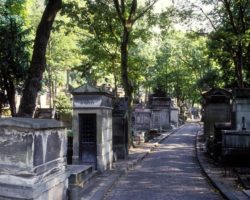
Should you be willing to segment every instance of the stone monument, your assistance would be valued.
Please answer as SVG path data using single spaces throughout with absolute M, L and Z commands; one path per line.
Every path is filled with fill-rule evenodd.
M 174 124 L 174 127 L 178 127 L 179 125 L 179 113 L 180 113 L 178 108 L 174 107 L 171 107 L 170 117 L 170 121 L 173 126 Z
M 222 122 L 231 122 L 231 106 L 230 102 L 231 96 L 231 92 L 227 91 L 228 90 L 218 88 L 214 88 L 202 94 L 203 99 L 202 100 L 203 114 L 202 118 L 204 123 L 204 139 L 205 139 L 209 141 L 213 139 L 214 133 L 214 127 L 215 123 Z
M 233 92 L 232 114 L 232 129 L 237 130 L 250 130 L 250 90 L 249 88 L 245 88 L 243 89 L 234 89 Z
M 151 129 L 155 129 L 160 131 L 168 129 L 170 126 L 170 112 L 171 102 L 171 98 L 167 97 L 151 97 L 150 100 L 149 104 L 149 108 L 150 108 L 152 113 L 151 116 Z
M 96 169 L 101 172 L 112 167 L 113 158 L 112 137 L 112 100 L 113 96 L 103 88 L 95 87 L 87 84 L 75 89 L 72 93 L 73 95 L 73 119 L 72 123 L 73 137 L 73 164 L 81 164 L 92 165 L 94 169 Z
M 128 124 L 127 107 L 128 107 L 127 103 L 126 98 L 118 98 L 120 99 L 116 99 L 113 103 L 114 108 L 112 113 L 113 121 L 113 150 L 117 158 L 121 159 L 125 159 L 127 157 L 128 153 L 128 133 L 127 135 L 128 129 Z
M 0 119 L 0 199 L 17 200 L 15 199 L 48 200 L 67 200 L 68 177 L 66 171 L 66 154 L 67 138 L 64 127 L 58 121 L 46 119 L 10 118 Z

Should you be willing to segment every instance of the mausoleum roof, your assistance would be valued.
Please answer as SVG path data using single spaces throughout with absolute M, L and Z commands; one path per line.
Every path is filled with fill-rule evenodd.
M 95 86 L 89 84 L 85 84 L 73 90 L 72 93 L 73 95 L 82 94 L 99 94 L 112 95 L 110 91 L 107 91 L 109 90 L 105 87 L 101 87 Z

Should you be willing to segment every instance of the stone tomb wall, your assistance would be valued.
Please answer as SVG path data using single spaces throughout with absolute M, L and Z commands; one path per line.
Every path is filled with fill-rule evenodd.
M 225 103 L 210 103 L 205 106 L 204 115 L 204 132 L 207 139 L 208 136 L 208 138 L 214 135 L 214 124 L 220 122 L 230 122 L 231 110 L 230 105 Z
M 161 131 L 165 129 L 168 129 L 170 125 L 170 112 L 169 108 L 162 108 L 160 109 L 152 109 L 151 122 L 151 129 L 157 129 Z
M 128 153 L 126 141 L 127 141 L 127 136 L 125 132 L 126 127 L 126 122 L 127 118 L 124 118 L 124 115 L 113 115 L 112 121 L 113 125 L 113 132 L 112 130 L 113 136 L 113 150 L 118 158 L 123 159 L 125 159 Z
M 66 199 L 66 193 L 68 185 L 67 176 L 65 171 L 66 165 L 66 149 L 67 139 L 65 130 L 58 121 L 54 120 L 32 119 L 16 118 L 0 119 L 0 199 L 28 199 L 43 200 Z
M 242 130 L 243 125 L 242 120 L 243 116 L 245 119 L 245 128 L 248 130 L 250 130 L 250 99 L 237 99 L 236 98 L 234 107 L 235 113 L 235 125 L 236 130 Z
M 179 110 L 180 109 L 176 108 L 171 107 L 170 119 L 171 123 L 172 124 L 177 127 L 179 126 Z
M 75 133 L 79 133 L 79 115 L 82 114 L 96 114 L 97 130 L 97 170 L 102 172 L 106 170 L 111 168 L 112 164 L 113 153 L 112 146 L 112 110 L 110 109 L 74 109 L 73 116 L 73 132 Z M 76 164 L 85 164 L 83 163 L 79 163 L 79 134 L 74 134 L 73 155 L 73 163 Z
M 74 96 L 73 101 L 73 123 L 72 121 L 73 127 L 74 136 L 73 147 L 73 164 L 85 164 L 81 162 L 79 157 L 80 153 L 79 152 L 80 148 L 79 139 L 79 126 L 80 120 L 79 116 L 82 114 L 96 114 L 96 142 L 97 150 L 96 148 L 97 156 L 97 170 L 101 172 L 105 171 L 107 169 L 111 169 L 113 160 L 112 137 L 112 99 L 104 95 L 91 94 L 89 95 L 80 94 Z
M 73 116 L 72 127 L 74 135 L 73 144 L 73 164 L 90 164 L 96 167 L 98 171 L 102 172 L 112 167 L 113 158 L 112 139 L 112 100 L 113 96 L 104 89 L 106 88 L 97 87 L 87 84 L 73 90 Z

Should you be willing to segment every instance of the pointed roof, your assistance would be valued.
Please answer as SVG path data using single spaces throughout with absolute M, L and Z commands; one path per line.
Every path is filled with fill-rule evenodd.
M 99 94 L 108 95 L 112 95 L 111 93 L 107 91 L 104 87 L 96 87 L 89 84 L 85 84 L 73 90 L 72 93 L 73 95 L 86 94 Z
M 213 88 L 208 91 L 202 93 L 202 95 L 204 98 L 208 98 L 212 96 L 226 96 L 230 98 L 232 94 L 231 92 L 225 89 L 219 88 Z

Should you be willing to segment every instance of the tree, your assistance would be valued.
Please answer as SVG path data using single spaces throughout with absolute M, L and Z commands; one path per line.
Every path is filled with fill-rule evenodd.
M 57 13 L 61 8 L 62 4 L 62 0 L 49 0 L 47 4 L 40 22 L 37 29 L 35 41 L 34 42 L 33 53 L 28 73 L 28 76 L 25 82 L 25 86 L 23 91 L 23 95 L 21 101 L 18 114 L 19 117 L 32 117 L 35 109 L 37 95 L 40 89 L 41 89 L 43 73 L 44 73 L 46 66 L 46 60 L 45 56 L 46 54 L 46 50 L 52 27 L 55 18 Z
M 75 68 L 82 73 L 87 82 L 95 84 L 98 80 L 100 81 L 103 77 L 107 78 L 111 73 L 114 81 L 115 92 L 120 81 L 119 75 L 120 71 L 118 64 L 120 56 L 119 55 L 119 41 L 118 37 L 120 33 L 119 22 L 116 17 L 115 9 L 114 8 L 110 1 L 97 0 L 95 1 L 87 0 L 85 5 L 81 5 L 80 3 L 76 1 L 70 2 L 65 5 L 63 9 L 63 13 L 73 20 L 67 26 L 71 28 L 73 26 L 78 28 L 82 34 L 79 37 L 79 44 L 81 49 L 81 53 L 85 56 L 82 60 L 82 64 Z
M 23 13 L 23 6 L 24 2 L 20 1 L 21 2 L 6 1 L 5 3 L 1 3 L 1 11 L 2 15 L 0 17 L 0 73 L 0 114 L 2 111 L 2 106 L 6 99 L 10 106 L 11 115 L 14 116 L 16 115 L 16 107 L 15 96 L 17 88 L 21 86 L 24 79 L 25 78 L 29 60 L 29 54 L 28 50 L 29 42 L 27 38 L 28 33 L 28 29 L 25 29 L 24 25 L 24 21 L 20 14 Z
M 137 20 L 141 19 L 154 5 L 158 0 L 150 0 L 147 2 L 145 7 L 141 9 L 138 9 L 137 0 L 127 1 L 122 0 L 122 1 L 117 0 L 113 0 L 116 11 L 122 27 L 122 32 L 120 44 L 121 62 L 121 74 L 122 84 L 124 88 L 126 97 L 127 97 L 128 101 L 128 133 L 129 141 L 132 131 L 130 130 L 131 128 L 131 120 L 133 96 L 133 92 L 134 90 L 132 82 L 130 79 L 129 74 L 128 58 L 129 56 L 128 52 L 128 48 L 130 41 L 131 43 L 130 38 L 133 28 L 133 27 Z
M 230 0 L 204 0 L 201 2 L 214 8 L 207 12 L 198 5 L 193 5 L 193 8 L 198 8 L 211 24 L 212 29 L 208 35 L 209 39 L 208 43 L 210 50 L 210 55 L 217 60 L 220 65 L 225 78 L 225 86 L 230 87 L 238 87 L 242 88 L 249 85 L 250 72 L 249 67 L 250 61 L 249 57 L 250 53 L 249 30 L 250 26 L 250 6 L 249 1 L 245 0 Z
M 160 89 L 164 92 L 169 96 L 177 99 L 177 104 L 181 109 L 183 104 L 188 103 L 194 104 L 195 103 L 199 103 L 201 92 L 205 89 L 210 86 L 218 86 L 218 79 L 217 72 L 218 64 L 208 57 L 208 52 L 206 44 L 207 38 L 196 34 L 186 33 L 186 34 L 179 32 L 175 31 L 171 31 L 169 34 L 162 37 L 161 46 L 160 50 L 157 56 L 156 72 L 153 78 L 154 88 L 156 89 Z M 211 75 L 211 71 L 213 71 L 213 80 L 208 79 L 207 75 Z M 209 80 L 209 81 L 205 86 L 204 81 Z

